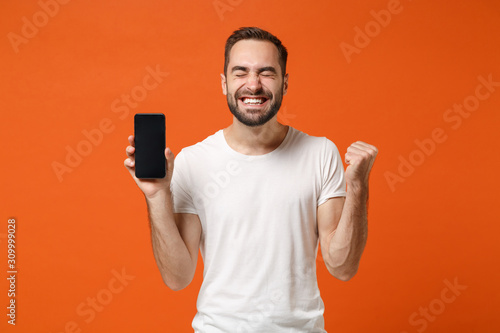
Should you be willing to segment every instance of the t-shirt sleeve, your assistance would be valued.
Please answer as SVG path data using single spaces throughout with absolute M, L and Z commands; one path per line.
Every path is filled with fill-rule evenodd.
M 340 154 L 335 144 L 327 138 L 324 138 L 324 142 L 321 161 L 321 190 L 317 204 L 318 206 L 326 202 L 329 198 L 336 197 L 346 196 L 346 184 L 343 166 Z
M 189 166 L 186 160 L 185 152 L 181 150 L 176 157 L 174 162 L 174 169 L 171 182 L 171 189 L 174 207 L 174 213 L 186 213 L 197 214 L 193 201 L 193 197 L 191 193 L 192 187 L 190 183 L 189 170 Z

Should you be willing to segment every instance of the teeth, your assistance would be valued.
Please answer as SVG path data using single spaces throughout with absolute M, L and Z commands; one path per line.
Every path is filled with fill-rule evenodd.
M 264 101 L 264 99 L 258 98 L 246 98 L 242 101 L 246 104 L 262 104 Z

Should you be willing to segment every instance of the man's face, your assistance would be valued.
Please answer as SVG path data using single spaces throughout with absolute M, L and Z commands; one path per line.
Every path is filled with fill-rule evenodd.
M 250 40 L 243 40 L 234 44 L 230 53 L 230 59 L 227 69 L 227 78 L 221 73 L 221 80 L 223 92 L 227 97 L 227 103 L 232 114 L 242 123 L 248 126 L 259 126 L 264 124 L 275 117 L 281 105 L 282 99 L 287 90 L 288 84 L 288 74 L 283 78 L 279 60 L 278 50 L 274 44 L 268 41 Z

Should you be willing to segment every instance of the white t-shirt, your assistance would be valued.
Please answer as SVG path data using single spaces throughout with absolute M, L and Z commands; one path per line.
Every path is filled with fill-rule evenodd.
M 222 332 L 324 332 L 324 305 L 319 292 L 316 275 L 316 257 L 318 248 L 317 207 L 329 198 L 347 195 L 342 162 L 336 146 L 327 138 L 310 136 L 290 126 L 285 138 L 278 148 L 264 155 L 250 156 L 236 152 L 227 143 L 221 129 L 201 142 L 183 149 L 176 157 L 172 184 L 172 189 L 175 213 L 196 213 L 201 220 L 202 232 L 200 248 L 204 264 L 203 281 L 197 301 L 197 313 L 192 322 L 194 330 L 201 333 Z

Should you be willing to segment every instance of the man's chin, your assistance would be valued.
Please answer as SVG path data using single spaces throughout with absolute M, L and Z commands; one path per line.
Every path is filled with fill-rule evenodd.
M 256 107 L 246 107 L 238 105 L 238 99 L 236 99 L 234 105 L 228 101 L 228 105 L 231 112 L 236 118 L 238 121 L 247 126 L 252 127 L 262 126 L 271 120 L 277 113 L 282 103 L 277 104 L 273 101 L 269 100 L 268 102 L 269 104 L 262 108 Z
M 256 110 L 252 109 L 247 112 L 243 113 L 239 111 L 238 112 L 240 113 L 236 114 L 232 113 L 239 121 L 245 125 L 252 127 L 262 126 L 263 125 L 270 121 L 275 115 L 275 114 L 266 113 L 262 114 L 261 114 Z M 251 116 L 248 115 L 251 114 Z

